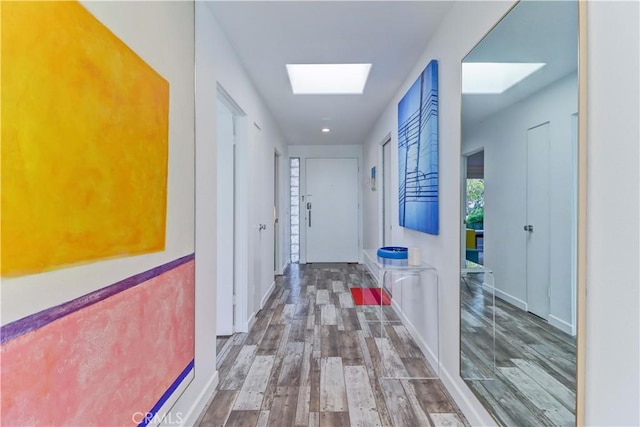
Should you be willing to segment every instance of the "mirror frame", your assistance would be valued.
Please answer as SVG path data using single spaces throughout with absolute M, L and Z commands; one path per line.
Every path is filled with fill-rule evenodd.
M 587 0 L 578 0 L 578 137 L 578 161 L 577 238 L 577 319 L 576 364 L 576 426 L 585 425 L 586 357 L 586 293 L 587 271 L 587 165 L 588 144 L 587 133 L 588 114 L 587 91 L 587 57 L 588 53 L 587 46 Z
M 585 426 L 586 354 L 586 297 L 587 263 L 587 155 L 588 144 L 587 133 L 588 114 L 587 91 L 587 10 L 588 0 L 576 0 L 578 9 L 577 23 L 578 31 L 578 125 L 577 152 L 577 233 L 576 250 L 577 254 L 576 277 L 576 297 L 577 323 L 576 346 L 576 387 L 575 426 Z M 473 50 L 522 0 L 518 0 L 486 31 L 461 60 L 461 64 Z M 463 253 L 462 235 L 458 240 L 460 257 Z M 461 379 L 461 363 L 459 359 L 459 375 Z M 494 414 L 485 408 L 496 422 Z M 460 93 L 462 98 L 462 79 L 460 85 Z M 460 117 L 462 117 L 462 101 L 460 107 Z M 459 305 L 459 320 L 461 317 L 461 306 Z M 462 146 L 460 146 L 460 155 L 462 158 Z M 460 328 L 459 335 L 460 340 L 462 334 Z M 461 181 L 460 188 L 464 186 Z

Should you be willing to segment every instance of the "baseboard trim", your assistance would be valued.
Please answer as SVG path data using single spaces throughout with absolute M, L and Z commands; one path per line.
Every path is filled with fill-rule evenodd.
M 244 332 L 249 332 L 255 323 L 256 321 L 256 316 L 257 312 L 253 312 L 247 322 L 247 330 Z
M 505 292 L 486 283 L 483 283 L 483 289 L 489 292 L 495 292 L 495 296 L 500 298 L 522 310 L 527 311 L 528 307 L 527 303 Z
M 576 331 L 574 326 L 557 317 L 550 314 L 548 319 L 548 323 L 553 326 L 570 335 L 575 337 Z
M 278 273 L 279 275 L 283 275 L 290 263 L 290 261 L 286 261 L 281 267 Z
M 181 426 L 195 426 L 214 397 L 214 393 L 219 381 L 219 374 L 217 369 L 209 380 L 206 385 L 198 396 L 196 400 L 192 405 L 186 415 L 182 420 Z
M 263 297 L 260 304 L 260 309 L 263 309 L 266 303 L 270 297 L 274 290 L 276 284 L 274 279 L 269 288 Z

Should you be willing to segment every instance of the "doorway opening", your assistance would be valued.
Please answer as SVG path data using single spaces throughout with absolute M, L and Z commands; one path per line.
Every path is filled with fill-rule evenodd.
M 464 220 L 465 228 L 464 238 L 465 242 L 465 260 L 484 265 L 484 196 L 485 192 L 484 177 L 484 150 L 481 150 L 466 157 L 465 202 Z
M 246 196 L 247 192 L 246 173 L 246 148 L 247 142 L 246 115 L 223 88 L 218 84 L 216 100 L 216 148 L 217 152 L 216 169 L 216 242 L 217 246 L 216 325 L 216 336 L 220 338 L 228 337 L 237 332 L 246 332 L 247 291 L 246 266 Z
M 234 198 L 236 161 L 235 154 L 236 117 L 233 112 L 220 96 L 217 101 L 217 112 L 216 116 L 217 132 L 217 243 L 218 247 L 217 256 L 218 269 L 217 274 L 217 308 L 216 331 L 217 337 L 224 337 L 232 335 L 234 331 L 235 301 L 235 280 L 233 266 L 235 262 L 234 250 L 235 244 L 235 207 Z M 226 250 L 220 250 L 223 246 Z
M 282 274 L 281 268 L 280 243 L 279 211 L 280 201 L 279 195 L 280 181 L 279 177 L 280 169 L 280 154 L 277 149 L 274 152 L 274 188 L 273 211 L 274 244 L 273 267 L 274 275 L 278 275 Z
M 382 231 L 381 246 L 388 246 L 392 244 L 392 224 L 391 217 L 392 213 L 391 188 L 391 141 L 390 137 L 382 144 L 382 175 L 381 179 L 382 185 Z

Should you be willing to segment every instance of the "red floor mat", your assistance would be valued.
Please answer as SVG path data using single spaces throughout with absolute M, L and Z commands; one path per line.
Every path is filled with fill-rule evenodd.
M 391 305 L 391 298 L 385 291 L 380 288 L 350 288 L 354 301 L 354 305 Z

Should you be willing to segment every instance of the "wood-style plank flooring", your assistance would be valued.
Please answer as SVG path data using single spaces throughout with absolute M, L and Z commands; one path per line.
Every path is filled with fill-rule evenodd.
M 216 348 L 219 351 L 224 348 L 227 343 L 229 342 L 232 337 L 233 336 L 217 336 L 216 339 Z
M 440 381 L 436 379 L 392 379 L 388 377 L 425 377 L 433 374 L 420 350 L 390 307 L 385 307 L 381 313 L 379 306 L 355 306 L 349 288 L 374 285 L 361 265 L 343 264 L 292 264 L 283 276 L 278 277 L 274 291 L 248 334 L 236 334 L 218 351 L 219 384 L 209 406 L 199 420 L 199 426 L 340 426 L 460 426 L 468 424 Z M 380 316 L 394 322 L 386 324 L 382 335 Z
M 472 390 L 500 423 L 506 426 L 562 426 L 575 425 L 575 339 L 532 314 L 519 309 L 496 297 L 495 358 L 495 371 L 493 367 L 492 346 L 492 302 L 489 293 L 482 290 L 481 283 L 468 278 L 466 283 L 461 283 L 461 372 Z

